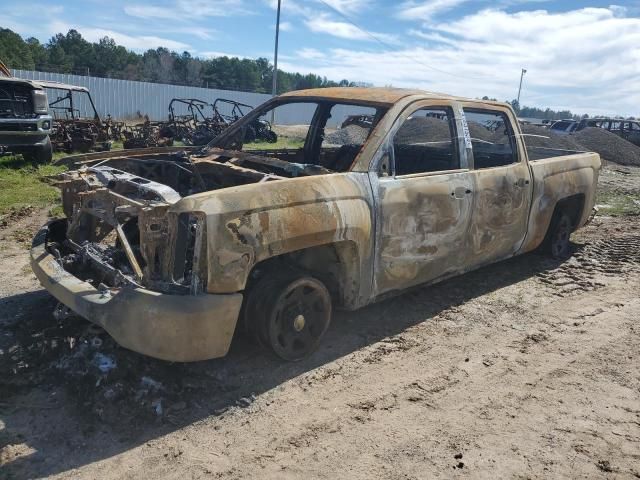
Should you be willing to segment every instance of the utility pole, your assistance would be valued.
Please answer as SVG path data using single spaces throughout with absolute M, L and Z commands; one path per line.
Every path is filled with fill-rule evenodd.
M 517 99 L 519 109 L 520 107 L 520 98 L 522 86 L 523 78 L 527 71 L 526 69 L 522 69 L 521 72 L 520 82 L 519 87 Z
M 275 40 L 274 65 L 273 75 L 272 82 L 272 95 L 274 98 L 277 94 L 277 71 L 278 53 L 279 31 L 280 18 L 281 6 L 281 0 L 278 0 L 277 9 L 276 29 Z M 275 110 L 271 110 L 271 123 L 273 124 L 275 121 Z

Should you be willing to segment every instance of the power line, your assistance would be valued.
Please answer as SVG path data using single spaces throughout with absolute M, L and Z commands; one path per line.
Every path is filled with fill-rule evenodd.
M 381 39 L 366 29 L 359 26 L 357 23 L 335 7 L 323 0 L 317 0 L 321 3 L 333 11 L 349 23 L 369 37 L 387 48 L 394 50 L 395 47 Z M 423 66 L 429 69 L 458 78 L 475 79 L 485 79 L 489 77 L 477 77 L 465 75 L 463 76 L 446 71 L 423 62 L 420 60 L 404 53 L 395 51 L 397 55 L 402 56 Z

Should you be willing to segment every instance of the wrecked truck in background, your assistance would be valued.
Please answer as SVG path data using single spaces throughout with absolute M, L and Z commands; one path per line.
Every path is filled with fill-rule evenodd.
M 284 360 L 300 360 L 317 347 L 330 322 L 333 307 L 355 309 L 418 284 L 433 283 L 540 247 L 558 258 L 568 254 L 570 233 L 587 222 L 593 208 L 600 161 L 598 154 L 528 148 L 511 108 L 505 104 L 402 89 L 329 88 L 294 92 L 273 99 L 254 110 L 201 149 L 171 148 L 70 156 L 76 168 L 57 177 L 66 217 L 47 224 L 34 238 L 31 253 L 32 268 L 45 288 L 71 310 L 106 329 L 122 346 L 147 355 L 171 361 L 195 361 L 226 355 L 235 331 L 242 328 Z M 276 118 L 291 108 L 307 114 L 296 127 L 302 140 L 295 147 L 269 150 L 245 142 L 247 127 L 260 118 Z M 371 117 L 369 125 L 341 125 L 353 114 Z

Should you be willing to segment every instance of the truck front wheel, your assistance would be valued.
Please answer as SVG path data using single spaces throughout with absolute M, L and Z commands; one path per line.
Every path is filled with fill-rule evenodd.
M 298 361 L 310 355 L 318 346 L 330 323 L 332 309 L 331 296 L 324 284 L 315 278 L 304 273 L 293 270 L 284 269 L 283 271 L 273 271 L 263 276 L 253 287 L 247 298 L 245 309 L 246 321 L 250 330 L 260 343 L 272 350 L 279 357 L 288 361 Z
M 27 150 L 22 153 L 24 159 L 29 162 L 39 164 L 49 163 L 52 161 L 53 155 L 52 145 L 48 137 L 46 141 L 43 145 L 36 146 Z

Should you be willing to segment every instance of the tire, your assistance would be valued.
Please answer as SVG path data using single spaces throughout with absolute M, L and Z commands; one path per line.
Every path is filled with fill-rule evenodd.
M 245 130 L 243 143 L 250 143 L 255 141 L 256 139 L 256 130 L 252 127 L 254 126 L 248 125 Z
M 545 253 L 556 259 L 564 259 L 570 255 L 570 236 L 573 230 L 573 224 L 570 216 L 566 212 L 559 211 L 554 214 L 548 231 L 543 244 L 543 249 Z
M 52 161 L 53 155 L 53 151 L 51 142 L 48 136 L 46 141 L 43 145 L 35 147 L 29 150 L 22 153 L 24 159 L 29 162 L 38 164 L 49 163 Z
M 271 130 L 266 130 L 264 133 L 264 137 L 267 142 L 270 143 L 276 143 L 278 138 L 276 133 Z
M 332 308 L 330 294 L 322 282 L 306 273 L 285 269 L 266 274 L 254 284 L 247 295 L 244 313 L 245 324 L 250 334 L 264 347 L 268 348 L 277 356 L 286 361 L 299 361 L 308 356 L 316 350 L 330 323 Z

